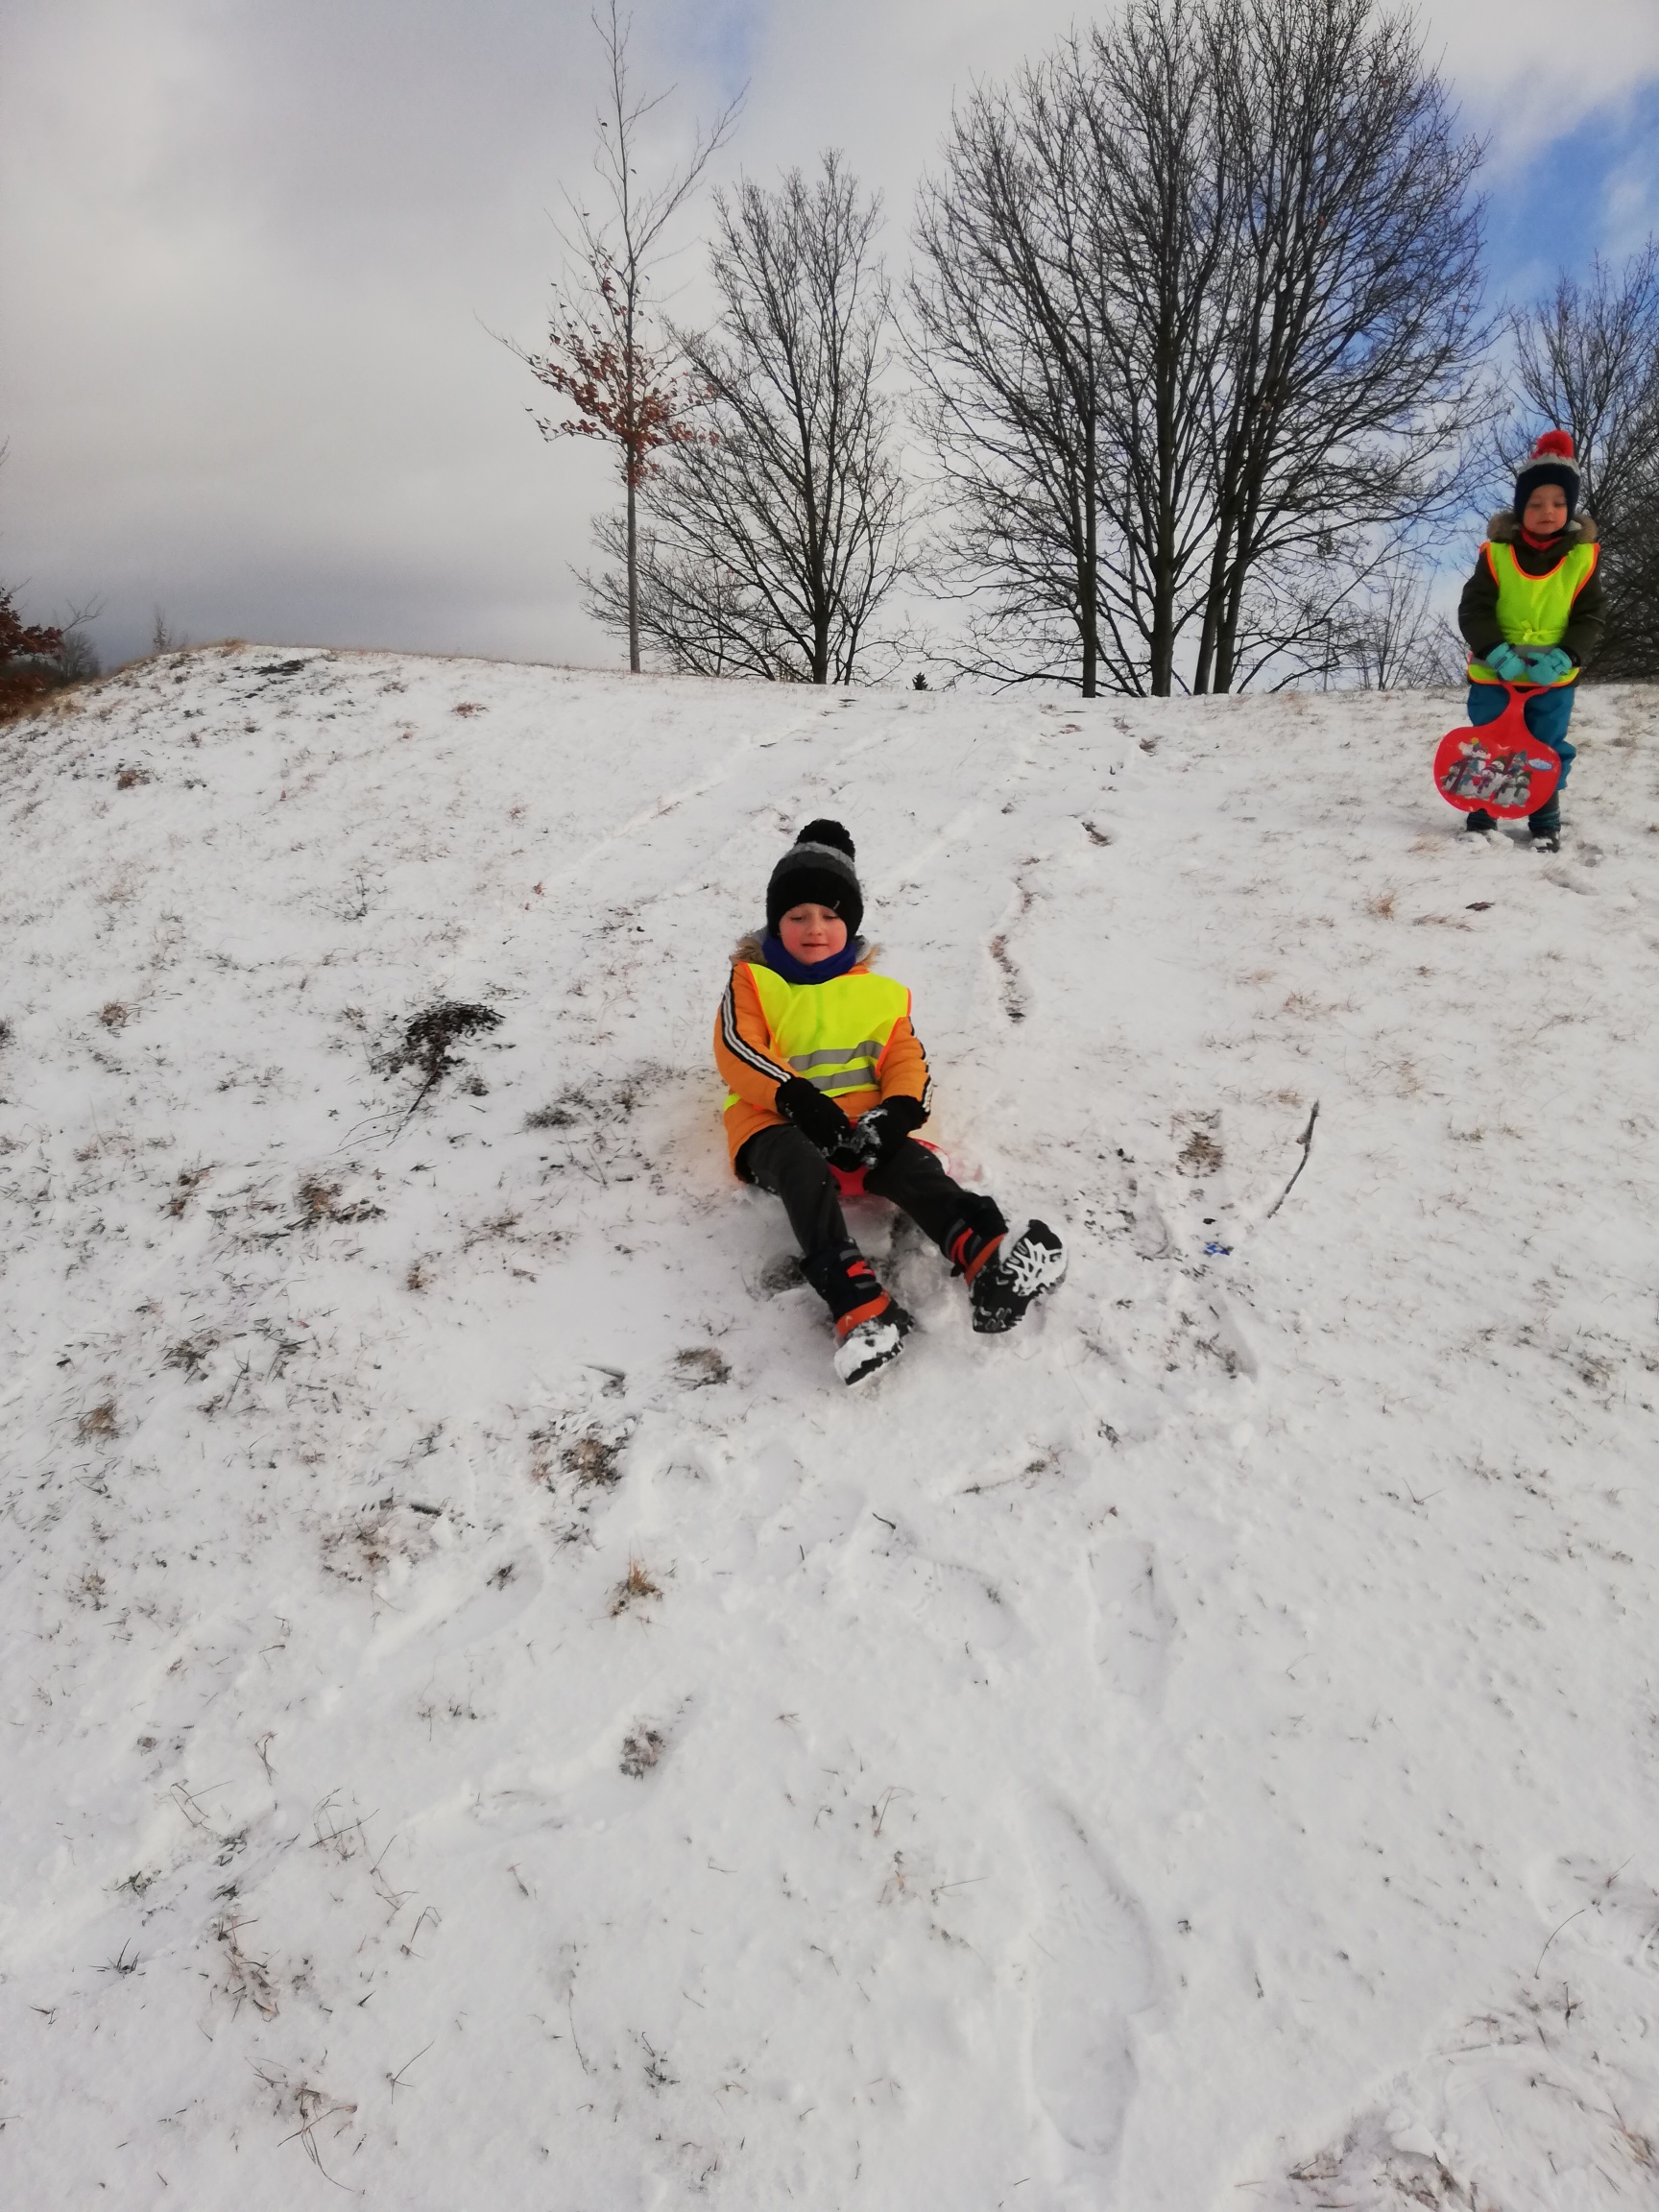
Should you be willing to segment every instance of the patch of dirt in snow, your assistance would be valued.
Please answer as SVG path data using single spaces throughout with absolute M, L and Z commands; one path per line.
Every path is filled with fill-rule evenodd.
M 652 682 L 382 655 L 226 648 L 149 662 L 0 735 L 0 1628 L 9 1759 L 0 1806 L 0 2149 L 10 2200 L 282 2205 L 331 2182 L 396 2205 L 859 2204 L 1613 2206 L 1650 2189 L 1658 2132 L 1658 1712 L 1646 1631 L 1659 1593 L 1659 1503 L 1647 1479 L 1659 1371 L 1659 1172 L 1652 1142 L 1659 912 L 1649 881 L 1656 695 L 1587 690 L 1560 861 L 1458 833 L 1427 767 L 1455 702 L 1423 695 L 1083 705 Z M 978 1339 L 942 1257 L 872 1200 L 852 1226 L 920 1321 L 901 1364 L 851 1395 L 774 1202 L 730 1179 L 709 1040 L 727 964 L 787 835 L 821 811 L 853 829 L 885 963 L 910 985 L 937 1080 L 936 1135 L 964 1179 L 1064 1228 L 1069 1282 L 1019 1333 Z

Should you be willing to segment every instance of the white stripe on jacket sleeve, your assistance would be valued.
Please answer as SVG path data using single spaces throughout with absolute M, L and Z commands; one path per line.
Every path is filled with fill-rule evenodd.
M 731 1053 L 757 1072 L 781 1084 L 790 1079 L 792 1071 L 768 1059 L 744 1040 L 739 1031 L 735 1011 L 734 975 L 729 980 L 721 1001 L 721 1030 L 723 1040 Z

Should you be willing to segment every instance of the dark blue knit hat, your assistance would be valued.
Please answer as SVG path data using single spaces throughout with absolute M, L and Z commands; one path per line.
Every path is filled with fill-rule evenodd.
M 1531 455 L 1517 474 L 1512 513 L 1519 522 L 1533 492 L 1544 485 L 1555 485 L 1563 491 L 1567 502 L 1568 521 L 1574 518 L 1580 492 L 1580 472 L 1575 457 L 1572 434 L 1561 430 L 1549 430 L 1538 437 Z

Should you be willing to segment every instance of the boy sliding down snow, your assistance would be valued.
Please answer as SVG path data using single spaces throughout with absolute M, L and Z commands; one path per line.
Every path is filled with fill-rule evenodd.
M 964 1191 L 912 1132 L 928 1117 L 931 1086 L 926 1056 L 909 1020 L 910 994 L 902 985 L 873 973 L 858 930 L 864 909 L 852 839 L 838 822 L 810 822 L 774 870 L 767 888 L 765 934 L 738 946 L 714 1030 L 715 1062 L 731 1088 L 723 1112 L 736 1175 L 781 1198 L 804 1254 L 803 1273 L 829 1308 L 837 1334 L 836 1372 L 853 1384 L 897 1357 L 911 1323 L 849 1238 L 840 1203 L 842 1190 L 864 1189 L 900 1206 L 940 1248 L 968 1282 L 974 1330 L 997 1333 L 1015 1326 L 1035 1297 L 1062 1281 L 1066 1264 L 1061 1239 L 1035 1219 L 1015 1238 L 992 1197 Z
M 1597 527 L 1588 516 L 1575 519 L 1580 480 L 1570 434 L 1553 429 L 1541 436 L 1517 476 L 1512 508 L 1492 517 L 1473 573 L 1462 589 L 1458 624 L 1471 649 L 1469 716 L 1477 728 L 1497 718 L 1508 704 L 1507 685 L 1543 685 L 1527 696 L 1523 712 L 1527 731 L 1562 760 L 1557 791 L 1527 821 L 1535 846 L 1551 851 L 1560 849 L 1559 796 L 1577 750 L 1566 738 L 1578 671 L 1600 642 L 1604 621 Z M 1466 830 L 1489 832 L 1496 824 L 1482 808 L 1466 815 Z

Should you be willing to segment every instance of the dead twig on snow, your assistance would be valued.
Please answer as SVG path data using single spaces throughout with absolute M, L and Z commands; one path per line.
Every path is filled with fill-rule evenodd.
M 397 2089 L 402 2082 L 403 2076 L 422 2056 L 434 2046 L 431 2041 L 395 2074 L 388 2074 L 387 2079 L 389 2082 L 394 2103 Z
M 1313 1103 L 1307 1125 L 1301 1137 L 1302 1158 L 1283 1191 L 1263 1216 L 1263 1220 L 1272 1218 L 1283 1205 L 1308 1164 L 1313 1131 L 1320 1108 L 1317 1098 Z

